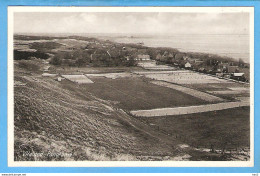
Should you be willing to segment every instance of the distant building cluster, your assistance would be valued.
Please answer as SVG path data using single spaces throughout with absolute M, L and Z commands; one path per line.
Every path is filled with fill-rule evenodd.
M 170 64 L 174 66 L 178 66 L 178 67 L 191 70 L 214 75 L 221 78 L 234 79 L 239 81 L 248 82 L 249 80 L 249 69 L 250 65 L 248 63 L 240 62 L 235 62 L 233 61 L 210 58 L 211 57 L 202 59 L 198 57 L 192 57 L 187 55 L 183 53 L 183 54 L 179 53 L 175 54 L 166 51 L 162 53 L 164 54 L 158 53 L 155 58 L 156 62 L 160 62 Z

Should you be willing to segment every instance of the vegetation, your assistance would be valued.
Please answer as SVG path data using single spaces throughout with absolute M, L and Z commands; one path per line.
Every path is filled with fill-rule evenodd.
M 249 117 L 250 109 L 249 107 L 242 107 L 238 108 L 235 108 L 231 110 L 225 110 L 195 114 L 183 115 L 178 116 L 156 117 L 142 118 L 145 123 L 150 124 L 154 124 L 156 128 L 167 133 L 173 137 L 171 138 L 178 138 L 182 140 L 186 143 L 194 147 L 211 148 L 212 146 L 216 149 L 227 149 L 232 148 L 232 149 L 249 147 L 250 145 L 249 128 L 250 130 L 250 121 Z M 230 115 L 230 111 L 232 111 L 232 115 Z

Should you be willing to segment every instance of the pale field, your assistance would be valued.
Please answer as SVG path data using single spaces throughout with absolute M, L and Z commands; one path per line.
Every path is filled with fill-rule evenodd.
M 75 82 L 79 84 L 83 84 L 92 83 L 94 82 L 89 79 L 84 75 L 63 75 L 61 76 L 73 82 Z

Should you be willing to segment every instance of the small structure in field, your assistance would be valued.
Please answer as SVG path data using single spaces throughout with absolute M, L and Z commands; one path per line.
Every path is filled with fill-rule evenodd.
M 138 56 L 134 59 L 136 60 L 143 61 L 147 60 L 150 60 L 150 56 L 148 55 L 142 54 L 141 54 L 137 55 Z

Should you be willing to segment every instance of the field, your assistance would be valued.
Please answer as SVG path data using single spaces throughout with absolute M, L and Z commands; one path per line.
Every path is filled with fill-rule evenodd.
M 114 79 L 95 77 L 97 78 L 89 78 L 95 83 L 82 86 L 87 92 L 89 92 L 102 99 L 111 101 L 118 105 L 118 107 L 123 109 L 130 110 L 151 109 L 156 108 L 171 107 L 186 106 L 193 105 L 206 104 L 206 101 L 191 96 L 182 92 L 168 88 L 159 86 L 151 83 L 146 79 L 142 77 L 132 76 L 134 77 L 127 77 Z
M 250 121 L 249 117 L 250 107 L 241 107 L 232 109 L 232 114 L 230 114 L 230 110 L 226 110 L 194 114 L 186 115 L 175 116 L 153 117 L 145 117 L 139 118 L 143 121 L 148 124 L 149 124 L 161 132 L 169 134 L 173 139 L 178 138 L 190 146 L 206 148 L 210 149 L 213 144 L 215 149 L 230 148 L 234 149 L 237 148 L 239 149 L 247 147 L 249 148 L 250 141 L 249 132 Z

